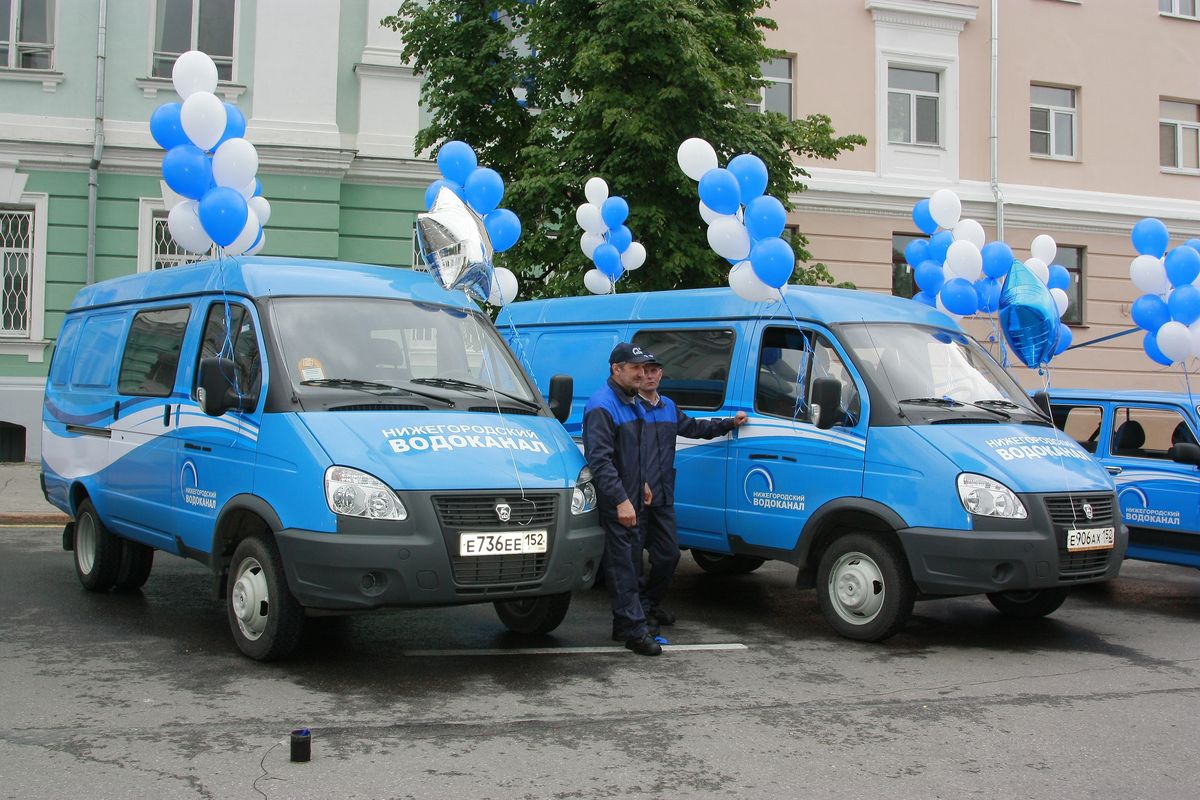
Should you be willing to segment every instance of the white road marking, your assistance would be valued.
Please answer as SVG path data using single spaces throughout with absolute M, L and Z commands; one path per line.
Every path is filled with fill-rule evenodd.
M 471 656 L 588 654 L 601 653 L 624 653 L 629 652 L 624 646 L 591 646 L 497 649 L 457 650 L 450 649 L 434 650 L 412 650 L 402 651 L 402 655 L 418 657 Z M 711 644 L 676 645 L 663 645 L 664 652 L 691 651 L 724 651 L 747 650 L 747 646 L 740 643 L 717 643 Z

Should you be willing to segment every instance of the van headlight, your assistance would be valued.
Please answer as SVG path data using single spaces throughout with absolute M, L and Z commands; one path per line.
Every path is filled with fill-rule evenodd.
M 584 466 L 578 477 L 572 493 L 571 511 L 573 515 L 580 515 L 596 509 L 596 492 L 589 469 Z
M 329 507 L 336 515 L 391 520 L 405 520 L 407 516 L 406 508 L 391 488 L 373 476 L 355 469 L 341 466 L 334 466 L 326 469 L 324 481 L 326 498 Z
M 957 488 L 961 503 L 968 512 L 975 515 L 1013 519 L 1025 519 L 1027 515 L 1026 509 L 1016 495 L 1009 488 L 994 480 L 978 474 L 962 473 L 957 478 Z

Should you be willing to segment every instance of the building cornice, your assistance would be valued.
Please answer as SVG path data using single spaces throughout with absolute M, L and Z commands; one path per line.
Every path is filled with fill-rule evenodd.
M 879 23 L 906 26 L 927 29 L 961 32 L 967 23 L 977 18 L 978 9 L 972 6 L 935 0 L 865 0 L 865 9 L 871 12 L 874 22 Z
M 393 159 L 366 157 L 357 157 L 346 174 L 346 181 L 360 184 L 405 185 L 424 188 L 428 183 L 441 177 L 435 162 L 431 160 L 415 159 Z

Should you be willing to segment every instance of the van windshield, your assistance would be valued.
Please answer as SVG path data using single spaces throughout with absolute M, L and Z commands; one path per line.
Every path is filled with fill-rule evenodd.
M 275 298 L 271 303 L 271 318 L 293 391 L 300 397 L 317 392 L 341 391 L 380 394 L 395 390 L 431 401 L 433 407 L 472 402 L 476 405 L 517 404 L 535 414 L 542 404 L 491 323 L 476 312 L 404 300 L 352 297 Z
M 1003 420 L 1016 414 L 1025 419 L 1042 416 L 1027 394 L 995 360 L 971 338 L 959 332 L 923 326 L 873 323 L 840 326 L 843 340 L 875 392 L 901 408 L 906 415 L 929 419 L 945 418 L 948 413 Z

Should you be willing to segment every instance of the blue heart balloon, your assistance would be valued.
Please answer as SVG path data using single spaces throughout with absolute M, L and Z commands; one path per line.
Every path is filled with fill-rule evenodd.
M 1000 327 L 1011 349 L 1027 367 L 1036 368 L 1049 362 L 1053 356 L 1057 344 L 1059 322 L 1056 305 L 1048 288 L 1022 262 L 1014 261 L 1002 288 L 999 303 L 999 315 Z

